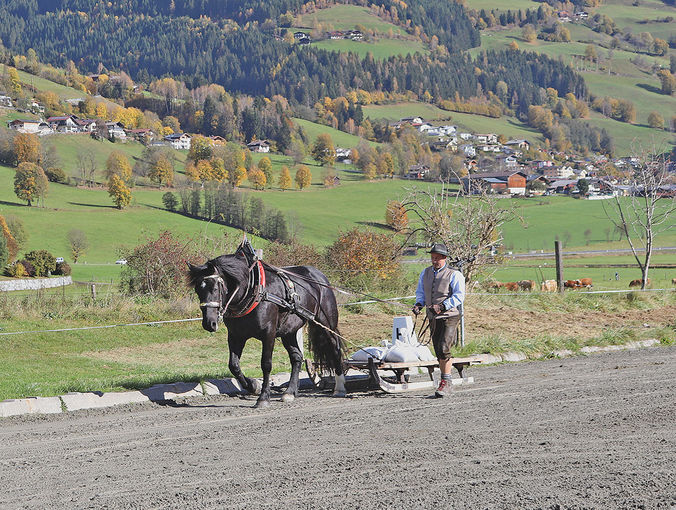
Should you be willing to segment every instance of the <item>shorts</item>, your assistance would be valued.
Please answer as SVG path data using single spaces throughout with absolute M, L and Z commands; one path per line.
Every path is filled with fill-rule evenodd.
M 434 319 L 430 322 L 431 332 L 431 336 L 437 359 L 442 359 L 447 360 L 451 358 L 451 348 L 457 344 L 457 328 L 460 321 L 460 315 L 456 315 L 448 318 Z

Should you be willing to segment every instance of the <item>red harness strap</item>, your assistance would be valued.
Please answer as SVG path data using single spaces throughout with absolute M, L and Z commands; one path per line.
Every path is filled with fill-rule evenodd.
M 238 315 L 231 316 L 231 318 L 239 318 L 245 316 L 251 312 L 257 307 L 261 300 L 260 298 L 263 294 L 266 285 L 265 272 L 260 259 L 256 263 L 258 269 L 259 281 L 259 288 L 256 293 L 256 297 L 254 301 L 248 309 L 242 313 Z

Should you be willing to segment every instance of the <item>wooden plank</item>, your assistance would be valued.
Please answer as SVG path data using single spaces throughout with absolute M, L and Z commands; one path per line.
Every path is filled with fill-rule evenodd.
M 377 368 L 385 370 L 390 369 L 404 369 L 416 367 L 438 367 L 438 360 L 426 361 L 404 362 L 397 362 L 377 361 L 373 360 Z M 451 358 L 451 363 L 454 364 L 468 364 L 467 365 L 480 364 L 482 360 L 471 357 L 466 357 L 464 358 Z M 369 361 L 346 360 L 349 367 L 356 368 L 367 368 L 369 365 Z
M 381 389 L 388 393 L 400 393 L 425 389 L 433 389 L 437 386 L 434 381 L 424 381 L 409 383 L 404 383 L 400 384 L 392 383 L 381 378 L 379 378 L 378 382 Z M 451 379 L 452 386 L 475 383 L 473 377 L 468 377 L 466 378 L 459 378 Z

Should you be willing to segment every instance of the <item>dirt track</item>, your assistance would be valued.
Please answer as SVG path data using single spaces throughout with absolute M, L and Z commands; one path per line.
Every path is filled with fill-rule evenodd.
M 458 389 L 450 400 L 429 399 L 425 394 L 386 395 L 379 393 L 353 393 L 349 399 L 334 399 L 322 394 L 304 393 L 294 404 L 284 405 L 277 399 L 268 410 L 252 410 L 253 399 L 218 397 L 194 399 L 174 406 L 149 404 L 48 416 L 17 417 L 0 420 L 0 469 L 3 491 L 0 508 L 549 508 L 668 508 L 676 505 L 676 348 L 672 347 L 470 369 L 477 383 Z

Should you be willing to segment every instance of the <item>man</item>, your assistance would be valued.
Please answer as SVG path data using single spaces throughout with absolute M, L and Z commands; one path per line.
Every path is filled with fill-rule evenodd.
M 445 245 L 440 243 L 434 245 L 430 251 L 431 261 L 431 266 L 422 271 L 416 291 L 416 303 L 412 310 L 416 316 L 425 307 L 430 326 L 431 336 L 441 373 L 441 378 L 439 386 L 434 393 L 436 397 L 440 398 L 450 395 L 451 383 L 451 370 L 452 366 L 450 350 L 457 342 L 457 327 L 460 320 L 460 314 L 457 307 L 463 303 L 465 295 L 465 280 L 462 273 L 449 267 L 446 260 L 449 254 Z

